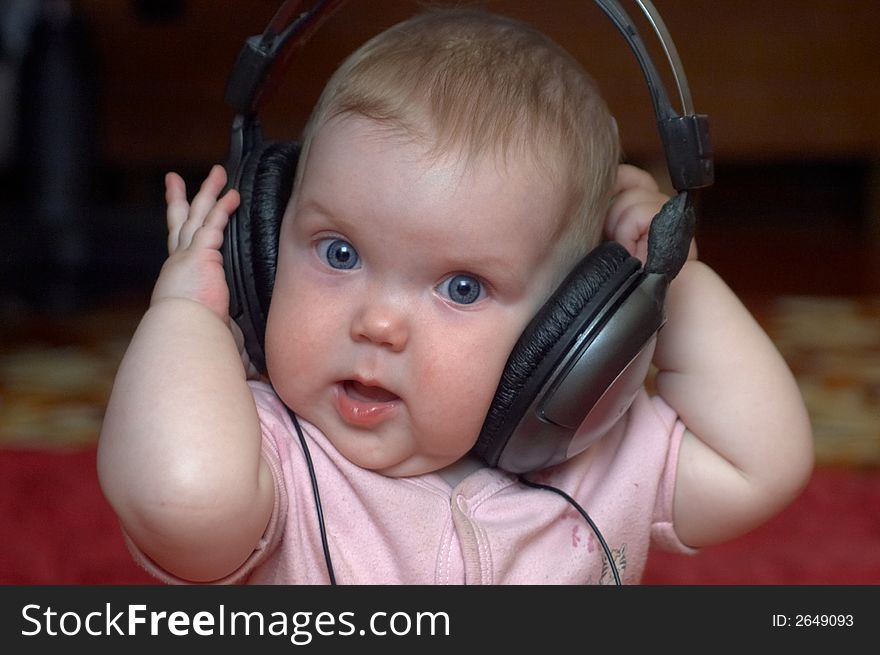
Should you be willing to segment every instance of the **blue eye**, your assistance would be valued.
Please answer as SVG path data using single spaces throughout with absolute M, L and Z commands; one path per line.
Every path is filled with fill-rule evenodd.
M 324 239 L 317 243 L 317 247 L 318 253 L 322 260 L 335 269 L 352 269 L 359 266 L 359 256 L 356 250 L 350 243 L 343 239 L 336 238 Z
M 457 304 L 467 305 L 473 303 L 484 296 L 481 283 L 475 277 L 464 274 L 456 274 L 443 281 L 437 288 L 440 293 Z

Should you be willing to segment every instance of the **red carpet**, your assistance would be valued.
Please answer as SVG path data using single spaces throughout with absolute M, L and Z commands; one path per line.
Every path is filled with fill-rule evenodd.
M 817 470 L 811 483 L 797 501 L 771 522 L 736 541 L 708 549 L 693 558 L 658 553 L 652 556 L 643 583 L 653 584 L 880 584 L 880 470 L 824 469 Z M 101 494 L 96 478 L 94 448 L 64 452 L 0 449 L 0 584 L 150 584 L 153 580 L 135 566 L 125 548 L 114 515 Z
M 70 452 L 0 449 L 0 580 L 4 584 L 130 584 L 151 583 L 152 579 L 135 566 L 124 545 L 115 516 L 103 497 L 97 479 L 94 447 Z
M 793 585 L 808 584 L 827 585 L 880 584 L 880 469 L 818 468 L 802 494 L 786 509 L 769 522 L 736 540 L 706 549 L 695 557 L 656 552 L 651 556 L 643 584 L 744 584 Z

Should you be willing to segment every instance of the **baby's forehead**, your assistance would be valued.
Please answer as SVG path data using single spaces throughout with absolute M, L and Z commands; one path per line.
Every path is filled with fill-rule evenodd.
M 420 181 L 427 175 L 442 181 L 444 188 L 452 194 L 475 193 L 483 189 L 497 193 L 496 201 L 500 203 L 524 192 L 544 198 L 566 198 L 571 188 L 560 171 L 564 167 L 558 155 L 550 151 L 539 152 L 525 143 L 499 144 L 491 148 L 474 149 L 467 143 L 456 142 L 435 133 L 430 127 L 392 121 L 378 121 L 369 117 L 350 113 L 331 118 L 315 132 L 309 159 L 303 164 L 308 168 L 315 165 L 314 155 L 319 154 L 322 166 L 331 171 L 357 171 L 360 176 L 369 176 L 384 166 L 395 166 L 403 175 L 384 181 L 392 186 L 406 184 L 413 176 Z
M 363 213 L 368 216 L 378 212 L 409 218 L 398 227 L 417 236 L 416 231 L 438 234 L 446 227 L 473 238 L 505 240 L 508 231 L 522 234 L 524 238 L 545 243 L 561 232 L 570 203 L 552 170 L 525 148 L 511 148 L 475 153 L 458 144 L 442 144 L 431 138 L 426 131 L 415 132 L 360 116 L 347 115 L 330 121 L 317 132 L 308 164 L 320 184 L 307 184 L 306 195 L 310 197 L 315 190 L 323 195 L 321 203 L 352 204 L 341 213 Z M 348 200 L 337 196 L 346 193 Z M 379 224 L 382 216 L 375 216 Z

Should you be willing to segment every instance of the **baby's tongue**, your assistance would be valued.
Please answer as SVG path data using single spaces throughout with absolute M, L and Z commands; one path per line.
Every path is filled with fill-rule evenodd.
M 356 381 L 347 381 L 345 385 L 348 394 L 355 399 L 368 402 L 389 402 L 397 399 L 399 397 L 382 387 L 374 386 L 368 386 Z

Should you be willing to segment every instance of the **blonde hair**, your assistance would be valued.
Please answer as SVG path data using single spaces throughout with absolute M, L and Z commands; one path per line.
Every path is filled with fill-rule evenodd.
M 435 153 L 458 147 L 471 158 L 491 153 L 530 155 L 569 198 L 567 213 L 553 229 L 553 235 L 573 244 L 564 249 L 568 259 L 580 258 L 598 242 L 620 152 L 615 123 L 591 78 L 569 54 L 540 32 L 516 20 L 475 9 L 435 8 L 403 21 L 372 38 L 343 62 L 326 86 L 304 131 L 300 175 L 316 132 L 331 119 L 353 112 L 432 143 Z

